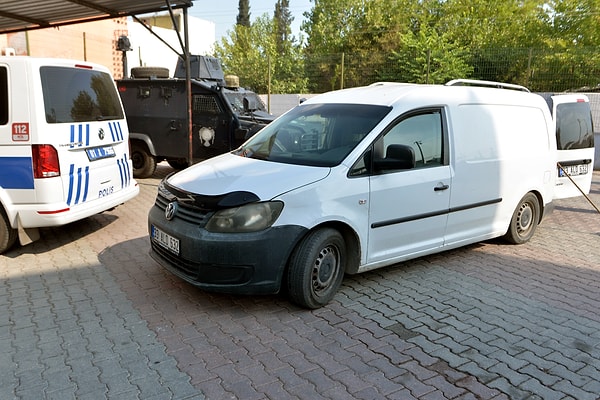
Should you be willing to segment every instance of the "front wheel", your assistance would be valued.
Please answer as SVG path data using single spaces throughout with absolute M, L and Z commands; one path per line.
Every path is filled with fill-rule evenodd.
M 515 244 L 521 244 L 529 241 L 535 232 L 537 226 L 540 219 L 540 204 L 537 196 L 532 193 L 527 193 L 520 201 L 514 212 L 507 232 L 504 237 L 509 242 Z
M 338 231 L 329 228 L 312 231 L 308 236 L 303 239 L 293 252 L 289 263 L 287 279 L 288 293 L 293 302 L 303 307 L 313 309 L 319 308 L 325 305 L 332 299 L 339 288 L 343 279 L 345 269 L 346 249 L 344 239 Z

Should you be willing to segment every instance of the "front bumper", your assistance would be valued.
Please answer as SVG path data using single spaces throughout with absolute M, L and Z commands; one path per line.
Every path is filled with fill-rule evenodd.
M 162 266 L 174 274 L 195 286 L 210 291 L 241 294 L 270 294 L 279 292 L 283 275 L 290 253 L 306 231 L 305 227 L 295 226 L 273 227 L 260 232 L 235 234 L 211 233 L 195 224 L 179 219 L 167 221 L 164 215 L 164 211 L 154 205 L 149 213 L 148 220 L 149 233 L 153 226 L 179 240 L 179 254 L 176 254 L 151 238 L 151 256 Z

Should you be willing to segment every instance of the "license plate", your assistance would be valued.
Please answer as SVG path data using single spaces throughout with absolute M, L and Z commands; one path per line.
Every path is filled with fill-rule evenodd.
M 98 147 L 86 149 L 87 156 L 90 161 L 94 161 L 106 158 L 115 157 L 115 152 L 113 146 L 101 146 L 103 147 Z
M 588 164 L 578 164 L 574 165 L 570 165 L 564 166 L 563 164 L 562 168 L 558 167 L 558 175 L 559 177 L 572 176 L 584 175 L 588 173 Z
M 178 255 L 180 250 L 179 246 L 180 240 L 166 233 L 152 225 L 151 228 L 151 236 L 154 241 L 163 247 L 174 253 Z

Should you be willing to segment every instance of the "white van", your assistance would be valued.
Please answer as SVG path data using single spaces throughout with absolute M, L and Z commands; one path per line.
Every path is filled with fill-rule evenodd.
M 595 147 L 594 142 L 594 131 L 589 98 L 583 94 L 562 94 L 556 95 L 542 94 L 547 102 L 556 124 L 555 130 L 557 142 L 558 179 L 556 183 L 557 187 L 555 194 L 555 199 L 577 196 L 583 192 L 587 194 L 590 190 L 594 166 Z
M 122 106 L 112 76 L 107 68 L 89 62 L 23 57 L 0 57 L 0 253 L 11 247 L 18 237 L 21 243 L 25 244 L 40 237 L 37 228 L 66 224 L 111 209 L 136 196 L 140 190 L 133 178 L 128 145 L 128 130 Z
M 205 290 L 240 293 L 274 293 L 285 289 L 294 302 L 309 309 L 323 306 L 335 295 L 345 273 L 353 274 L 503 235 L 510 243 L 524 243 L 531 238 L 543 216 L 551 210 L 558 177 L 555 124 L 544 98 L 513 85 L 492 84 L 501 88 L 464 86 L 460 81 L 443 85 L 420 85 L 385 83 L 327 93 L 308 100 L 271 123 L 235 151 L 210 159 L 170 176 L 159 185 L 157 201 L 149 213 L 149 229 L 153 259 L 178 276 Z

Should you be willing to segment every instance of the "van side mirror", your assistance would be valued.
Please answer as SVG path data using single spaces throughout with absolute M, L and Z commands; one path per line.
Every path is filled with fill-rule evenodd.
M 399 170 L 415 168 L 416 165 L 414 149 L 410 145 L 395 144 L 388 146 L 385 159 L 374 159 L 373 162 L 375 171 Z

